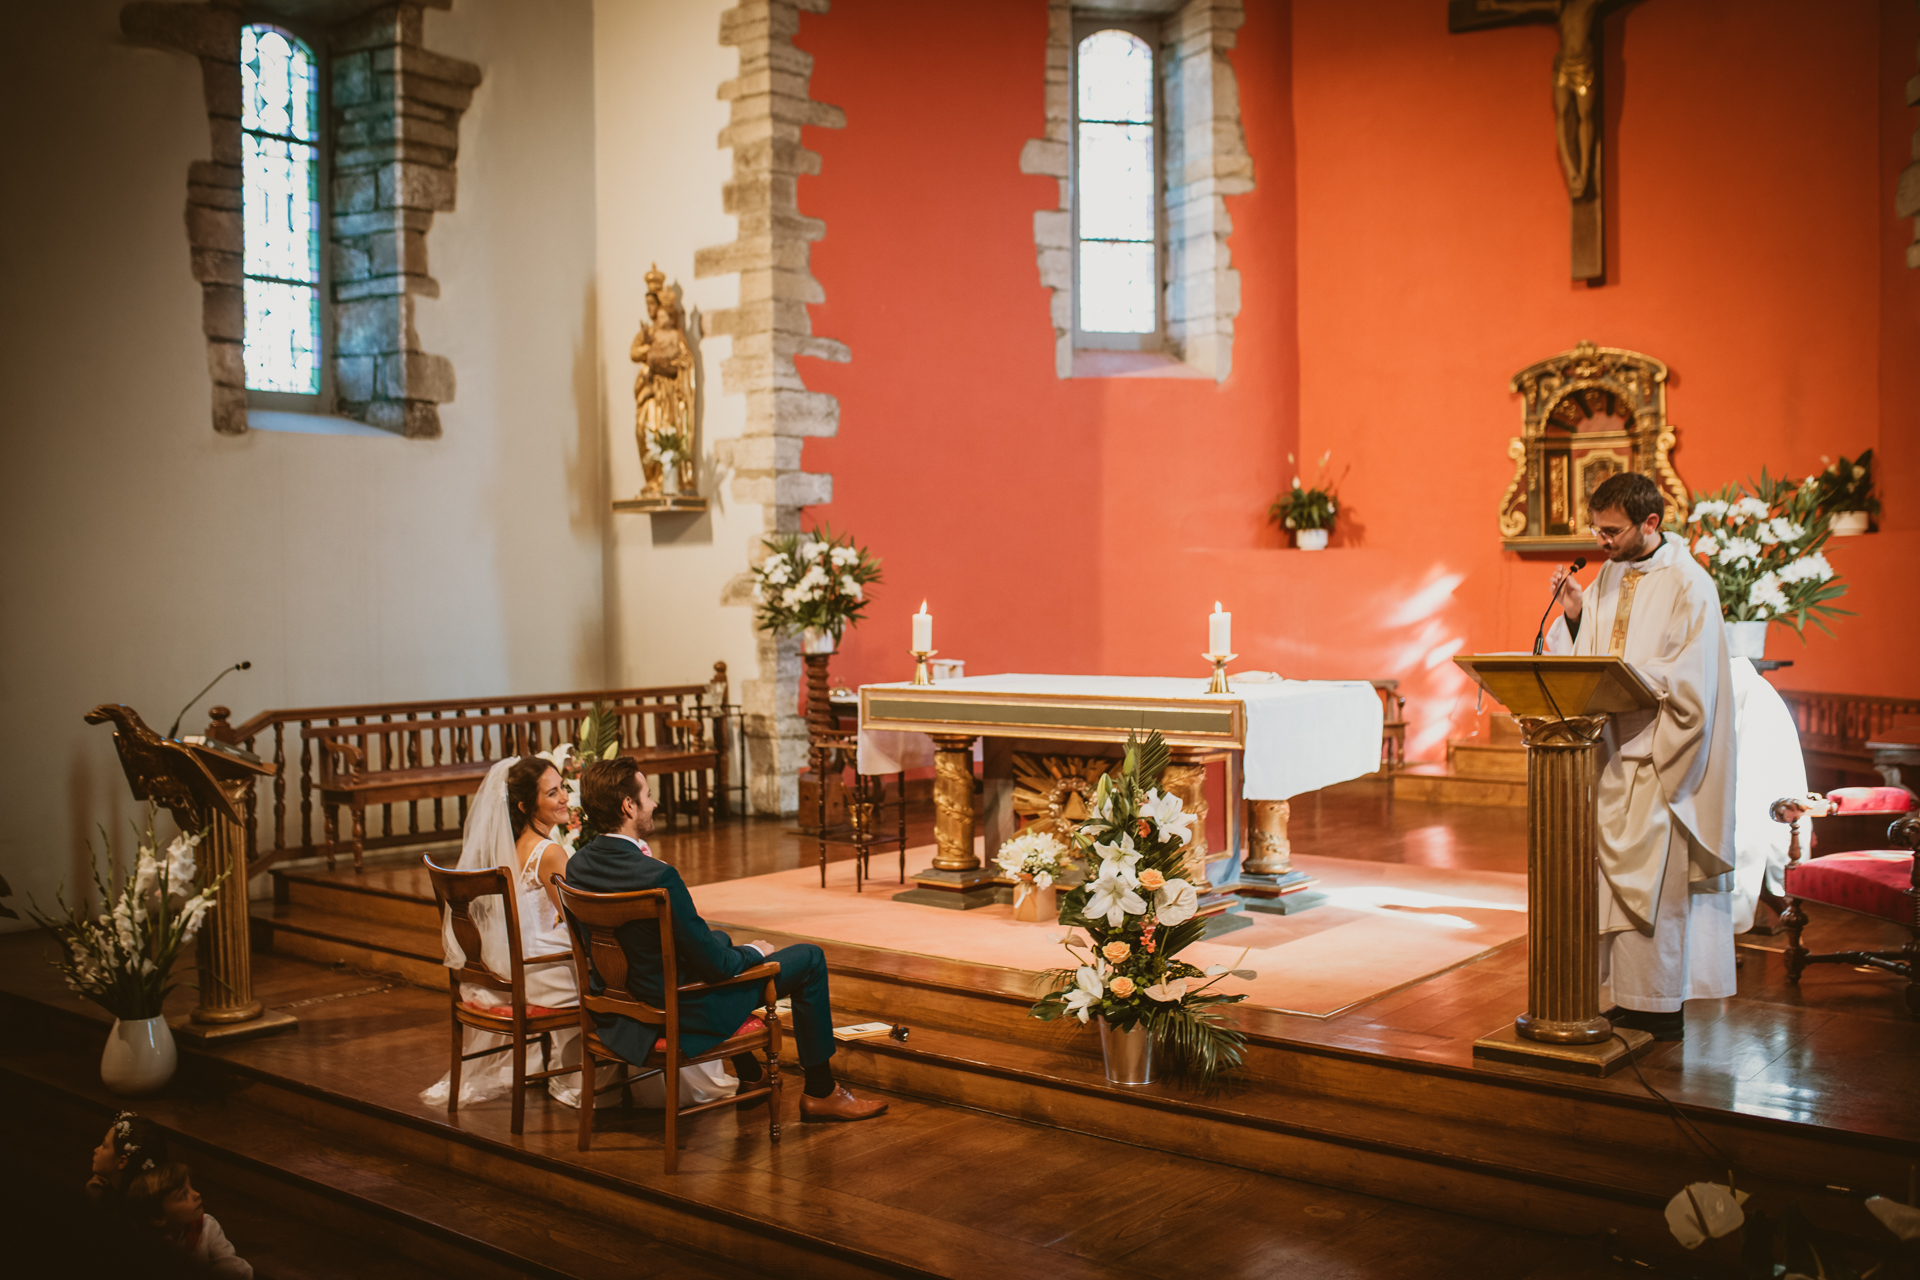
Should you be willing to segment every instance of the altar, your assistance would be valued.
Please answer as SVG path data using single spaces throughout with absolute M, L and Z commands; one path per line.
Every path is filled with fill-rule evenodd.
M 1166 789 L 1201 816 L 1197 870 L 1214 886 L 1238 886 L 1248 895 L 1278 900 L 1307 880 L 1291 866 L 1285 831 L 1290 798 L 1379 768 L 1383 707 L 1368 681 L 1293 681 L 1257 672 L 1231 678 L 1227 693 L 1212 693 L 1205 678 L 1007 674 L 961 678 L 937 684 L 885 683 L 860 687 L 857 768 L 863 774 L 884 774 L 931 765 L 935 768 L 936 850 L 933 866 L 916 874 L 906 900 L 963 908 L 992 902 L 998 876 L 992 858 L 1017 825 L 1016 796 L 1034 801 L 1035 761 L 1078 750 L 1096 757 L 1113 756 L 1128 737 L 1158 730 L 1174 753 Z M 1205 770 L 1220 767 L 1225 841 L 1217 853 L 1207 850 L 1205 833 Z M 984 860 L 974 852 L 972 765 L 982 760 Z M 1053 800 L 1053 816 L 1071 815 L 1069 794 Z M 1072 776 L 1061 779 L 1074 794 L 1084 794 Z

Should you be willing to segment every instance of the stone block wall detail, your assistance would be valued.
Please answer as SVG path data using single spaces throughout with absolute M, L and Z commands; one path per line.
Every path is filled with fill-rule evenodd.
M 1898 180 L 1896 191 L 1896 217 L 1914 217 L 1914 239 L 1906 251 L 1906 263 L 1910 269 L 1920 269 L 1920 129 L 1916 129 L 1911 138 L 1911 154 L 1913 162 L 1904 168 Z M 1909 107 L 1920 106 L 1920 73 L 1907 80 L 1905 86 L 1905 102 Z
M 332 63 L 328 146 L 331 205 L 331 357 L 337 402 L 325 409 L 415 439 L 440 435 L 437 407 L 455 396 L 452 363 L 422 350 L 413 323 L 416 296 L 438 297 L 438 284 L 427 274 L 426 237 L 435 211 L 453 208 L 458 121 L 482 75 L 475 65 L 434 54 L 422 47 L 423 7 L 449 7 L 451 1 L 386 5 L 336 25 L 326 33 Z M 210 0 L 200 5 L 143 1 L 122 8 L 121 28 L 130 39 L 191 54 L 200 60 L 211 138 L 211 159 L 190 164 L 186 218 L 194 278 L 202 285 L 214 429 L 229 435 L 248 430 L 244 359 L 244 231 L 242 213 L 240 31 L 245 20 L 239 0 Z
M 1245 18 L 1243 0 L 1172 0 L 1163 6 L 1135 5 L 1140 11 L 1162 13 L 1160 51 L 1166 241 L 1164 259 L 1167 354 L 1219 382 L 1231 372 L 1233 322 L 1240 309 L 1240 276 L 1232 266 L 1228 238 L 1232 228 L 1223 197 L 1254 189 L 1253 163 L 1244 141 L 1235 74 L 1227 55 Z M 1059 186 L 1058 206 L 1034 214 L 1034 236 L 1041 283 L 1051 291 L 1051 316 L 1056 335 L 1056 375 L 1073 377 L 1072 183 L 1071 179 L 1073 7 L 1069 0 L 1048 0 L 1044 137 L 1027 140 L 1020 156 L 1021 172 L 1055 177 Z
M 809 270 L 810 244 L 825 234 L 824 222 L 800 214 L 797 201 L 798 177 L 820 172 L 821 157 L 801 144 L 803 127 L 844 128 L 844 112 L 808 96 L 813 57 L 792 45 L 801 12 L 826 13 L 830 0 L 743 0 L 721 15 L 720 44 L 738 49 L 739 75 L 717 89 L 731 115 L 717 142 L 732 153 L 732 175 L 723 192 L 724 210 L 736 219 L 737 239 L 696 253 L 695 278 L 738 275 L 738 305 L 706 316 L 705 333 L 731 337 L 731 354 L 721 365 L 722 391 L 746 396 L 746 422 L 740 438 L 716 442 L 716 462 L 731 473 L 730 495 L 738 502 L 761 505 L 765 522 L 745 550 L 752 565 L 764 558 L 763 535 L 799 531 L 802 508 L 831 502 L 831 476 L 802 470 L 803 440 L 837 433 L 839 408 L 836 398 L 808 390 L 794 360 L 801 356 L 845 362 L 851 356 L 845 344 L 813 335 L 807 305 L 824 301 L 824 291 Z M 753 809 L 792 814 L 798 807 L 798 772 L 806 761 L 807 730 L 798 710 L 801 669 L 798 640 L 758 635 L 758 677 L 742 683 Z M 750 575 L 743 572 L 722 590 L 721 604 L 752 607 Z

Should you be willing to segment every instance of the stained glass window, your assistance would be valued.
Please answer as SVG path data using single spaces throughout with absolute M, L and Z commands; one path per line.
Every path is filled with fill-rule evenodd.
M 242 32 L 242 155 L 244 190 L 245 362 L 248 390 L 315 395 L 321 392 L 319 158 L 317 75 L 312 48 L 283 30 L 269 25 L 247 25 Z
M 1076 53 L 1076 172 L 1078 328 L 1085 333 L 1152 334 L 1158 329 L 1158 290 L 1156 200 L 1158 188 L 1153 52 L 1146 41 L 1128 31 L 1109 28 L 1080 39 Z

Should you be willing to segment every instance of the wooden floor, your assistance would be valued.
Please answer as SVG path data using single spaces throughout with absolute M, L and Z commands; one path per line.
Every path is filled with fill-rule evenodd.
M 837 1003 L 853 1011 L 913 1009 L 912 1045 L 850 1048 L 837 1067 L 868 1093 L 891 1085 L 892 1113 L 864 1126 L 809 1127 L 790 1122 L 778 1147 L 768 1145 L 763 1118 L 720 1113 L 692 1122 L 676 1178 L 661 1172 L 659 1114 L 619 1110 L 603 1116 L 593 1152 L 575 1151 L 572 1111 L 530 1094 L 526 1135 L 509 1135 L 504 1101 L 449 1116 L 416 1097 L 445 1068 L 445 996 L 359 966 L 326 967 L 272 951 L 255 954 L 258 994 L 299 1018 L 298 1032 L 188 1057 L 177 1084 L 140 1107 L 185 1136 L 189 1157 L 210 1170 L 209 1208 L 222 1218 L 266 1275 L 632 1275 L 636 1257 L 661 1276 L 788 1274 L 1566 1277 L 1651 1273 L 1612 1259 L 1637 1250 L 1656 1274 L 1693 1275 L 1687 1259 L 1529 1227 L 1574 1216 L 1596 1196 L 1655 1225 L 1666 1180 L 1708 1172 L 1634 1074 L 1589 1083 L 1472 1065 L 1470 1044 L 1524 1006 L 1524 949 L 1516 946 L 1325 1020 L 1248 1009 L 1242 1019 L 1258 1048 L 1249 1085 L 1200 1101 L 1167 1087 L 1126 1096 L 1101 1083 L 1092 1045 L 1022 1019 L 1016 983 L 948 963 L 831 947 Z M 1645 1059 L 1644 1077 L 1747 1165 L 1768 1166 L 1755 1185 L 1778 1192 L 1803 1152 L 1816 1185 L 1856 1160 L 1886 1177 L 1920 1155 L 1920 1120 L 1911 1088 L 1920 1030 L 1904 1013 L 1895 980 L 1832 965 L 1788 986 L 1772 938 L 1744 938 L 1739 997 L 1690 1007 L 1688 1038 Z M 0 937 L 0 1096 L 77 1170 L 112 1105 L 96 1081 L 102 1015 L 60 988 L 34 935 Z M 1298 852 L 1447 867 L 1524 870 L 1524 812 L 1388 803 L 1385 792 L 1357 785 L 1295 802 L 1292 839 Z M 810 864 L 818 845 L 772 820 L 661 832 L 653 844 L 695 886 Z M 421 872 L 399 865 L 338 875 L 373 904 L 365 929 L 432 933 L 379 911 L 417 910 Z M 1809 934 L 1819 946 L 1866 944 L 1873 924 L 1823 912 Z M 1595 1127 L 1620 1129 L 1617 1154 L 1592 1151 Z M 931 840 L 929 816 L 910 814 L 909 844 Z M 846 845 L 833 843 L 830 876 L 850 877 Z M 874 861 L 892 881 L 892 851 Z

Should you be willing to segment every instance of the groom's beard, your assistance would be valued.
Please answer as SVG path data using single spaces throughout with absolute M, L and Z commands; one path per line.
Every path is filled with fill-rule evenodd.
M 638 835 L 645 836 L 653 834 L 655 830 L 655 823 L 651 814 L 646 814 L 639 817 L 636 822 L 636 829 Z

